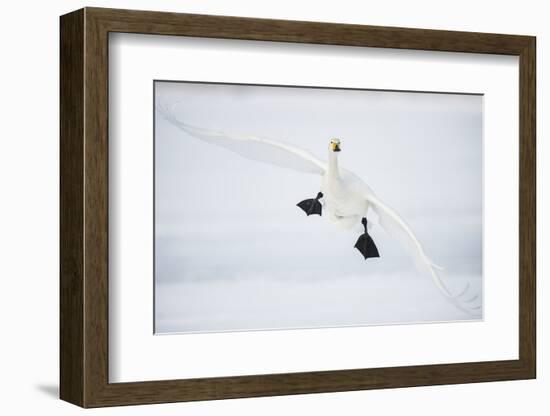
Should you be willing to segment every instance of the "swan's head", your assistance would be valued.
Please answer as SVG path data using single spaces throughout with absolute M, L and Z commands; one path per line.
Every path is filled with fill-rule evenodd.
M 337 152 L 341 151 L 340 144 L 340 140 L 335 138 L 332 138 L 330 142 L 330 150 L 334 151 L 332 152 Z

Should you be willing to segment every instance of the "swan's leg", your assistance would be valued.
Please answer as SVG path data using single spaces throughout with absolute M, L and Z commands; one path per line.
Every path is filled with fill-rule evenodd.
M 320 191 L 314 199 L 308 199 L 304 200 L 296 205 L 301 208 L 306 214 L 307 216 L 315 214 L 322 215 L 322 205 L 318 200 L 324 196 Z
M 371 237 L 368 233 L 367 228 L 367 220 L 364 216 L 361 221 L 364 228 L 364 233 L 358 239 L 354 247 L 357 248 L 363 256 L 365 260 L 368 258 L 380 257 L 378 250 L 374 242 Z

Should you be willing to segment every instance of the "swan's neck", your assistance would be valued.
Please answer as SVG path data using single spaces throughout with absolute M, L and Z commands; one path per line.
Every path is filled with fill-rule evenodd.
M 333 150 L 329 150 L 329 156 L 328 161 L 329 159 L 328 168 L 328 174 L 329 178 L 338 179 L 339 179 L 340 175 L 339 176 L 338 159 L 337 152 L 331 151 Z

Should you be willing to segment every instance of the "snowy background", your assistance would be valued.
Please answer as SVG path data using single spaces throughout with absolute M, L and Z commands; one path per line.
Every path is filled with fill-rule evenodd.
M 295 204 L 318 193 L 320 177 L 256 162 L 191 137 L 156 115 L 155 139 L 155 332 L 160 333 L 223 331 L 370 325 L 481 319 L 461 312 L 443 298 L 428 275 L 417 272 L 408 254 L 377 225 L 371 232 L 382 257 L 365 261 L 353 246 L 359 235 L 336 229 L 323 217 L 307 217 Z M 338 137 L 342 142 L 339 165 L 356 173 L 410 224 L 430 257 L 445 268 L 444 280 L 457 291 L 470 281 L 472 296 L 482 292 L 482 95 L 464 95 L 164 82 L 155 82 L 155 102 L 169 105 L 179 100 L 176 112 L 179 119 L 197 126 L 266 137 L 294 143 L 326 160 L 329 138 Z

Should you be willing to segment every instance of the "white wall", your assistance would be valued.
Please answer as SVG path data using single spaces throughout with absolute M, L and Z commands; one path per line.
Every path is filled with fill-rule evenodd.
M 249 414 L 314 413 L 443 415 L 512 414 L 521 413 L 533 415 L 547 414 L 550 364 L 545 358 L 542 326 L 547 314 L 542 305 L 545 298 L 550 299 L 543 281 L 543 239 L 550 229 L 541 219 L 544 203 L 543 182 L 549 171 L 541 166 L 550 159 L 550 147 L 545 145 L 543 126 L 544 103 L 550 92 L 546 87 L 544 61 L 550 54 L 550 33 L 544 1 L 477 1 L 465 0 L 450 2 L 417 0 L 411 1 L 360 2 L 349 0 L 334 2 L 283 0 L 264 2 L 233 0 L 222 3 L 214 0 L 172 1 L 82 1 L 54 0 L 48 2 L 23 1 L 4 4 L 0 24 L 2 48 L 1 79 L 2 149 L 0 156 L 2 203 L 0 207 L 0 275 L 5 284 L 0 296 L 0 314 L 2 326 L 2 341 L 0 345 L 1 396 L 0 407 L 4 414 L 21 414 L 37 411 L 43 414 L 76 414 L 82 410 L 56 399 L 58 376 L 58 16 L 84 5 L 303 20 L 307 20 L 537 35 L 538 39 L 539 237 L 539 351 L 538 380 L 346 393 L 149 406 L 88 411 L 88 414 Z

